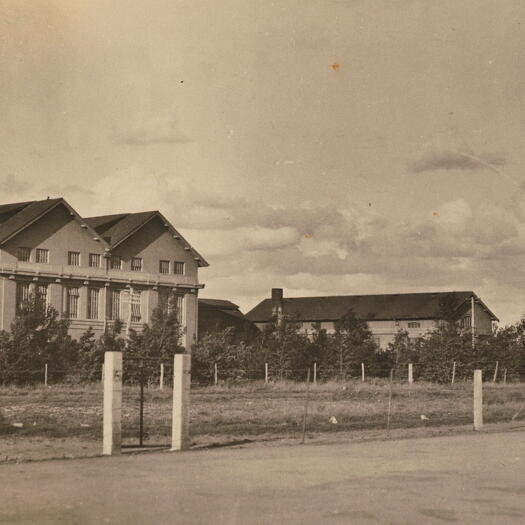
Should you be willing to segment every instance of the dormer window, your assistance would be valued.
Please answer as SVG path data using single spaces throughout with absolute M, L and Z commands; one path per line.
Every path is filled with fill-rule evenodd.
M 29 262 L 30 260 L 30 256 L 31 252 L 30 248 L 26 247 L 19 247 L 18 250 L 17 257 L 18 261 Z
M 49 262 L 49 250 L 47 249 L 37 248 L 36 251 L 35 263 L 41 263 L 48 264 Z

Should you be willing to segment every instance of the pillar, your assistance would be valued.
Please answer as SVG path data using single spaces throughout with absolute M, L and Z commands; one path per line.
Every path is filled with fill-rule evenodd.
M 104 371 L 103 429 L 103 455 L 115 455 L 121 453 L 121 418 L 122 396 L 122 352 L 105 352 Z

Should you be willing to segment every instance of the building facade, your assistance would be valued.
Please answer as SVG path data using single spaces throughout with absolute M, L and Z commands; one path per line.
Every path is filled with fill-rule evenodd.
M 436 328 L 437 324 L 449 317 L 463 329 L 478 335 L 491 334 L 494 323 L 499 320 L 473 291 L 399 294 L 285 298 L 282 289 L 274 288 L 270 299 L 265 299 L 245 315 L 261 330 L 271 322 L 277 322 L 281 319 L 290 319 L 302 330 L 310 334 L 318 327 L 332 334 L 335 330 L 335 323 L 351 310 L 360 319 L 366 321 L 378 348 L 385 349 L 392 342 L 399 331 L 405 331 L 414 338 L 427 334 Z
M 31 294 L 35 294 L 58 311 L 61 317 L 70 319 L 70 334 L 77 338 L 90 326 L 98 336 L 118 318 L 122 321 L 126 331 L 130 328 L 140 331 L 144 323 L 149 321 L 154 308 L 174 293 L 181 323 L 185 326 L 184 345 L 188 350 L 197 338 L 198 292 L 204 286 L 198 282 L 198 268 L 209 265 L 158 211 L 83 218 L 62 198 L 3 205 L 0 206 L 0 329 L 8 330 L 16 314 L 18 305 Z

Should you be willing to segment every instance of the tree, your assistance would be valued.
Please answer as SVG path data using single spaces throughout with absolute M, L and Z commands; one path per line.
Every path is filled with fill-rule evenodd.
M 39 298 L 32 294 L 20 307 L 11 325 L 9 334 L 1 336 L 0 350 L 2 354 L 3 372 L 4 381 L 13 381 L 21 383 L 39 380 L 42 376 L 46 362 L 54 379 L 63 378 L 71 364 L 75 362 L 76 354 L 75 343 L 68 334 L 69 321 L 65 319 L 59 319 L 58 313 L 53 307 L 45 305 Z
M 350 311 L 335 323 L 335 331 L 330 337 L 329 351 L 327 357 L 333 368 L 337 369 L 339 378 L 343 381 L 348 373 L 358 374 L 362 362 L 369 362 L 374 360 L 377 348 L 372 338 L 372 334 L 366 322 L 357 318 L 353 311 Z

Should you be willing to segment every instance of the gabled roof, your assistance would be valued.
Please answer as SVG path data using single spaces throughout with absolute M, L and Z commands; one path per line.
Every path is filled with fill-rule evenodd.
M 151 211 L 136 213 L 128 213 L 102 216 L 90 217 L 85 219 L 86 223 L 95 229 L 109 244 L 113 249 L 130 237 L 148 223 L 152 218 L 158 217 L 170 231 L 174 238 L 179 240 L 192 253 L 199 267 L 208 266 L 208 264 L 200 254 L 194 249 L 159 211 Z
M 65 206 L 72 216 L 82 225 L 96 238 L 106 247 L 108 247 L 107 243 L 102 239 L 100 239 L 98 235 L 78 214 L 63 198 L 48 199 L 44 200 L 2 205 L 0 207 L 0 246 L 24 230 L 32 224 L 60 205 Z
M 377 320 L 399 320 L 422 319 L 436 320 L 440 318 L 444 298 L 453 294 L 457 300 L 457 309 L 473 297 L 487 312 L 495 322 L 497 318 L 472 291 L 458 291 L 452 292 L 395 294 L 371 295 L 339 296 L 288 298 L 283 299 L 284 315 L 302 321 L 334 321 L 340 319 L 351 310 L 360 319 L 368 321 Z M 269 322 L 272 318 L 272 299 L 265 299 L 245 315 L 253 322 Z

